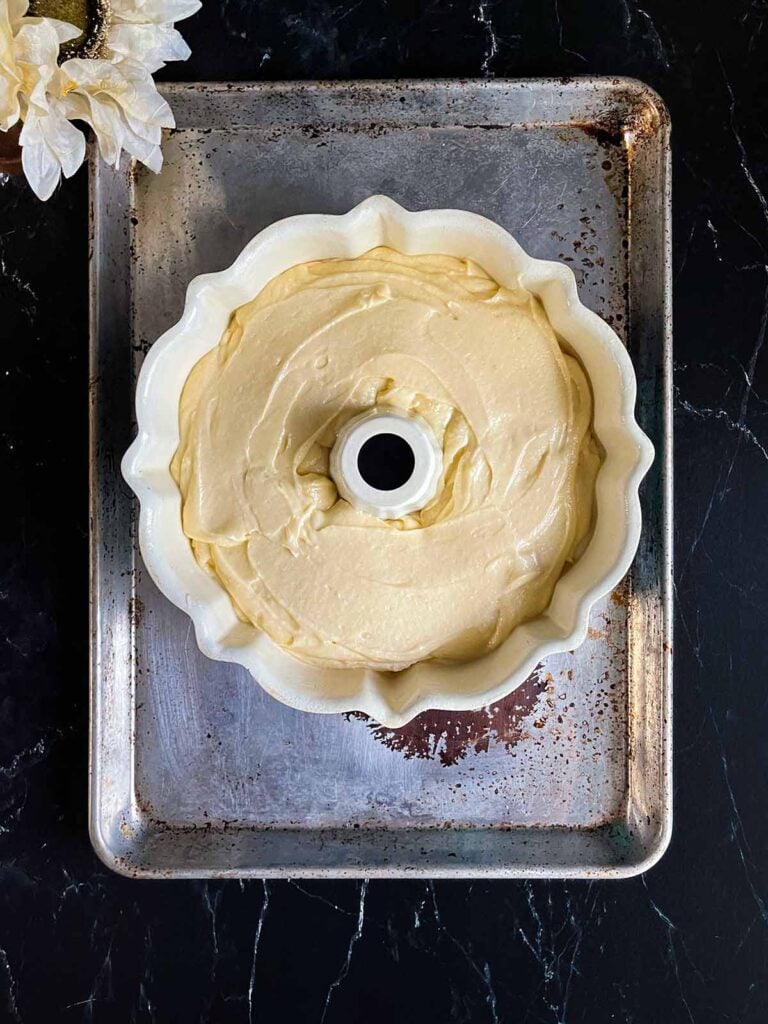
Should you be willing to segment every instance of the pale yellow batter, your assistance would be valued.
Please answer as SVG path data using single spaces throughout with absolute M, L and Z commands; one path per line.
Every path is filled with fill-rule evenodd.
M 197 363 L 186 382 L 180 405 L 180 444 L 170 468 L 181 490 L 183 526 L 200 564 L 217 577 L 241 615 L 301 659 L 324 664 L 399 670 L 425 658 L 470 660 L 492 650 L 519 624 L 544 610 L 566 563 L 577 556 L 591 528 L 599 453 L 591 428 L 592 396 L 580 364 L 562 351 L 540 304 L 527 291 L 503 289 L 473 262 L 440 255 L 405 256 L 381 247 L 353 260 L 325 260 L 298 266 L 277 277 L 251 302 L 237 309 L 220 344 Z M 417 411 L 431 426 L 443 450 L 444 475 L 436 498 L 421 511 L 402 520 L 378 520 L 341 500 L 329 475 L 329 454 L 341 423 L 373 405 Z

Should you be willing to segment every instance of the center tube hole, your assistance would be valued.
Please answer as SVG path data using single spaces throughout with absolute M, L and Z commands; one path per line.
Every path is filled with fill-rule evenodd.
M 383 491 L 392 491 L 404 485 L 410 478 L 414 470 L 415 460 L 412 448 L 402 437 L 391 433 L 382 433 L 370 437 L 362 446 L 358 454 L 358 469 L 363 480 L 371 487 Z

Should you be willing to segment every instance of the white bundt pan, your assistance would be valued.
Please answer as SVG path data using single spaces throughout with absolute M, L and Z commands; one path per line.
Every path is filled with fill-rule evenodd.
M 139 375 L 136 397 L 138 435 L 122 461 L 123 474 L 141 502 L 139 541 L 144 563 L 161 592 L 193 619 L 198 646 L 209 658 L 243 665 L 273 697 L 295 708 L 315 713 L 363 712 L 389 727 L 399 727 L 426 709 L 472 710 L 499 699 L 519 686 L 544 657 L 576 648 L 585 638 L 591 605 L 613 588 L 627 572 L 637 548 L 642 524 L 638 488 L 653 459 L 653 447 L 634 419 L 636 381 L 629 356 L 615 332 L 579 301 L 573 272 L 564 264 L 530 258 L 508 232 L 480 215 L 456 210 L 407 211 L 385 196 L 373 196 L 344 215 L 301 215 L 277 222 L 256 235 L 228 270 L 196 277 L 188 286 L 183 316 L 152 346 Z M 539 297 L 557 334 L 577 355 L 589 376 L 594 396 L 594 429 L 606 453 L 596 481 L 596 525 L 587 549 L 559 580 L 546 613 L 516 628 L 495 651 L 470 663 L 455 664 L 419 663 L 397 674 L 363 669 L 318 668 L 294 658 L 260 630 L 240 622 L 223 588 L 197 564 L 181 526 L 180 494 L 168 468 L 179 441 L 178 407 L 184 383 L 194 364 L 219 342 L 234 310 L 254 297 L 273 277 L 299 263 L 331 257 L 352 258 L 383 244 L 407 254 L 436 253 L 472 258 L 503 286 L 521 285 Z

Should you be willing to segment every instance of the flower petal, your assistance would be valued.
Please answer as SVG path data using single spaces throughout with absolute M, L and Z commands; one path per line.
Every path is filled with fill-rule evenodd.
M 196 13 L 201 7 L 201 0 L 111 0 L 111 12 L 116 21 L 139 23 L 152 22 L 156 24 L 165 24 L 182 20 Z
M 127 128 L 134 134 L 153 146 L 159 145 L 162 139 L 162 129 L 156 126 L 147 124 L 126 114 L 124 114 Z
M 14 57 L 18 64 L 27 65 L 27 75 L 34 80 L 41 79 L 46 82 L 52 77 L 56 70 L 60 47 L 59 37 L 56 28 L 50 23 L 50 19 L 25 19 L 14 38 Z
M 22 23 L 22 27 L 35 27 L 44 26 L 53 30 L 60 44 L 82 35 L 82 29 L 78 28 L 72 24 L 62 20 L 49 17 L 30 17 L 24 19 Z
M 105 52 L 120 59 L 127 58 L 142 64 L 151 72 L 158 70 L 168 61 L 185 60 L 189 57 L 191 51 L 179 32 L 170 25 L 144 24 L 113 24 L 108 34 L 105 44 Z
M 56 33 L 60 44 L 74 39 L 83 34 L 81 29 L 72 24 L 62 20 L 51 18 L 47 18 L 47 20 Z
M 93 96 L 86 93 L 70 92 L 62 101 L 62 108 L 68 117 L 83 120 L 91 126 L 95 133 L 101 158 L 110 166 L 118 166 L 124 135 L 119 109 L 109 102 L 107 96 L 95 101 Z
M 86 149 L 85 136 L 61 113 L 53 108 L 41 116 L 33 114 L 26 119 L 20 134 L 20 145 L 31 149 L 27 155 L 28 161 L 39 169 L 44 167 L 43 178 L 54 173 L 50 169 L 52 159 L 63 171 L 66 177 L 71 177 L 84 161 Z M 26 151 L 22 148 L 22 160 Z
M 70 178 L 82 164 L 85 158 L 86 144 L 84 133 L 76 127 L 64 116 L 53 109 L 49 114 L 39 119 L 44 139 L 58 160 L 65 177 Z
M 20 136 L 20 142 L 22 146 L 22 166 L 26 179 L 37 196 L 42 200 L 47 200 L 52 194 L 59 182 L 61 174 L 60 164 L 46 142 L 40 127 L 39 119 L 34 118 L 24 123 Z
M 0 130 L 7 131 L 19 120 L 20 114 L 19 89 L 21 83 L 13 68 L 9 68 L 4 62 L 0 60 Z
M 155 81 L 145 68 L 135 62 L 124 60 L 113 66 L 117 67 L 124 78 L 134 86 L 135 92 L 135 100 L 130 105 L 126 104 L 127 113 L 131 116 L 138 118 L 149 124 L 163 128 L 175 128 L 175 119 L 172 111 L 168 103 L 159 93 Z
M 19 21 L 27 12 L 29 5 L 28 0 L 7 0 L 6 5 L 9 19 L 12 25 Z
M 162 157 L 159 142 L 147 137 L 141 130 L 135 131 L 126 119 L 123 123 L 123 148 L 133 157 L 138 160 L 157 173 L 162 165 Z M 141 128 L 140 124 L 136 126 Z

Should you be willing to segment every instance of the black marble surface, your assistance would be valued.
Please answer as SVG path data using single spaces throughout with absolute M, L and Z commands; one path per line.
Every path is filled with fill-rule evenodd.
M 761 1022 L 768 1019 L 768 556 L 765 516 L 768 499 L 768 83 L 768 4 L 763 0 L 644 0 L 480 0 L 356 0 L 211 0 L 183 27 L 194 56 L 163 73 L 180 79 L 321 77 L 630 74 L 656 87 L 672 110 L 674 150 L 676 457 L 675 829 L 670 851 L 647 876 L 624 881 L 583 883 L 312 882 L 138 883 L 111 875 L 91 853 L 86 830 L 87 743 L 87 184 L 84 170 L 43 205 L 16 179 L 0 185 L 0 505 L 3 514 L 0 613 L 0 1021 L 317 1022 L 662 1022 Z

